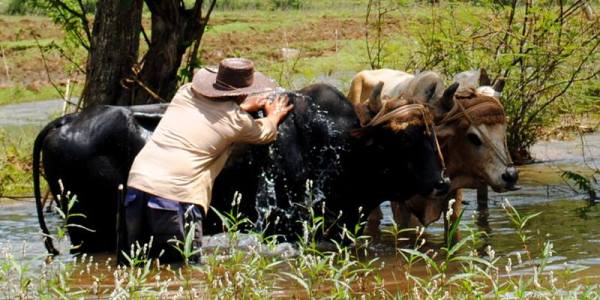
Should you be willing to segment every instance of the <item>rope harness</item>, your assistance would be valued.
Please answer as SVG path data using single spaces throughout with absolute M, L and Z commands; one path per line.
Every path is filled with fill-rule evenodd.
M 442 126 L 463 118 L 467 120 L 470 125 L 476 125 L 471 115 L 474 111 L 481 110 L 490 106 L 496 106 L 504 112 L 504 108 L 500 101 L 491 97 L 485 99 L 487 100 L 475 104 L 467 108 L 455 97 L 453 101 L 455 104 L 451 110 L 436 126 Z M 502 153 L 491 140 L 488 135 L 481 131 L 477 126 L 473 126 L 473 127 L 483 139 L 483 143 L 490 147 L 502 163 L 509 167 L 513 165 L 510 155 L 503 155 Z M 506 135 L 503 142 L 505 149 L 508 149 Z
M 423 122 L 426 128 L 426 132 L 428 136 L 433 136 L 438 157 L 442 170 L 441 177 L 446 178 L 446 165 L 436 133 L 432 115 L 428 106 L 418 103 L 416 104 L 406 104 L 396 108 L 388 112 L 384 112 L 384 108 L 380 109 L 378 113 L 366 124 L 362 127 L 377 126 L 395 119 L 400 122 L 409 124 L 415 122 L 415 117 L 419 118 L 418 120 Z

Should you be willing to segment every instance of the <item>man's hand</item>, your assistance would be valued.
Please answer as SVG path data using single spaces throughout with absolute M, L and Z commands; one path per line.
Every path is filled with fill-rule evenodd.
M 266 105 L 267 99 L 266 95 L 262 94 L 264 95 L 255 95 L 247 97 L 240 105 L 240 108 L 245 111 L 250 113 L 255 112 L 261 109 Z
M 265 111 L 268 118 L 272 120 L 274 124 L 278 125 L 284 118 L 293 108 L 293 105 L 289 104 L 289 99 L 285 95 L 280 95 L 271 102 L 267 102 L 264 106 Z

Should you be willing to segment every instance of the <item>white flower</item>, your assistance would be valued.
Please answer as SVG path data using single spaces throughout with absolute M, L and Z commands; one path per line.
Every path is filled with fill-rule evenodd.
M 490 260 L 494 260 L 495 256 L 495 252 L 489 244 L 486 248 L 486 252 L 490 258 Z
M 452 200 L 451 198 L 449 202 L 448 203 L 448 209 L 446 215 L 446 219 L 449 223 L 451 218 L 451 217 L 453 214 L 454 213 L 453 206 L 456 201 L 454 198 Z
M 454 199 L 453 197 L 451 200 L 450 198 L 448 205 L 449 207 L 453 207 L 453 206 L 456 201 L 455 197 Z

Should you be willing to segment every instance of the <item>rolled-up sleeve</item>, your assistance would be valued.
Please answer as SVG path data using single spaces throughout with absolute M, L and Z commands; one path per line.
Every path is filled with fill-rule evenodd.
M 248 114 L 244 112 L 240 112 L 240 117 L 242 121 L 241 123 L 242 127 L 236 140 L 238 142 L 256 144 L 264 144 L 269 143 L 275 140 L 277 136 L 277 126 L 270 119 L 266 118 L 254 119 Z

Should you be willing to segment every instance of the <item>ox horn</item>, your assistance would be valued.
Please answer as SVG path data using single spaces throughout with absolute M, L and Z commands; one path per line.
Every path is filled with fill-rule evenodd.
M 503 90 L 505 86 L 505 78 L 501 77 L 497 79 L 497 80 L 494 84 L 493 88 L 496 92 L 501 93 Z
M 381 95 L 384 83 L 385 82 L 379 82 L 373 89 L 369 99 L 368 107 L 371 112 L 373 113 L 377 113 L 381 110 L 382 106 Z
M 481 68 L 479 72 L 480 73 L 479 78 L 479 86 L 489 86 L 491 85 L 491 81 L 487 72 L 485 68 Z
M 440 99 L 443 109 L 447 111 L 451 110 L 454 104 L 453 100 L 455 92 L 456 92 L 459 86 L 459 82 L 456 82 L 451 85 L 445 90 L 441 99 Z

